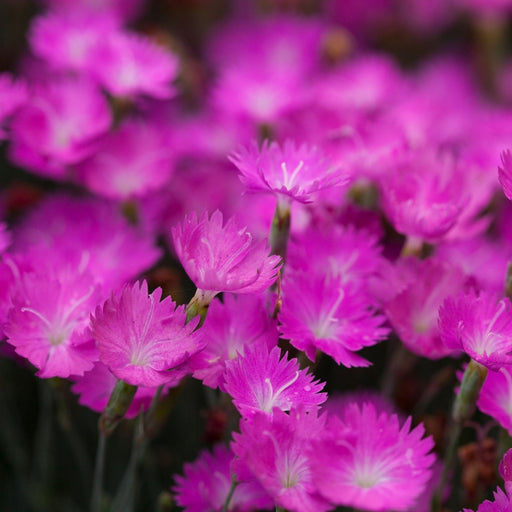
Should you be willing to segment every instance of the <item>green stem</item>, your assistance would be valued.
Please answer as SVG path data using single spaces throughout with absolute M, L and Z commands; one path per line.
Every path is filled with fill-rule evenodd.
M 286 203 L 282 203 L 278 200 L 272 222 L 270 237 L 271 254 L 281 256 L 284 265 L 286 258 L 287 246 L 290 232 L 291 218 L 290 206 Z
M 99 433 L 95 467 L 94 471 L 92 495 L 90 508 L 90 512 L 101 512 L 103 499 L 103 487 L 104 471 L 106 451 L 106 446 L 107 434 L 100 430 Z
M 124 417 L 132 402 L 137 390 L 137 386 L 130 385 L 121 380 L 118 380 L 110 396 L 109 400 L 105 409 L 99 420 L 99 430 L 109 436 L 119 423 Z
M 227 495 L 225 501 L 221 510 L 221 512 L 227 512 L 229 507 L 229 505 L 235 490 L 239 482 L 237 482 L 233 475 L 232 477 L 232 481 L 231 486 Z
M 472 359 L 468 365 L 464 373 L 459 392 L 455 400 L 452 412 L 452 426 L 448 446 L 445 453 L 443 469 L 439 487 L 433 498 L 432 505 L 432 511 L 437 512 L 441 510 L 444 492 L 449 476 L 453 469 L 455 463 L 459 437 L 464 424 L 470 419 L 474 412 L 478 397 L 488 372 L 487 368 Z

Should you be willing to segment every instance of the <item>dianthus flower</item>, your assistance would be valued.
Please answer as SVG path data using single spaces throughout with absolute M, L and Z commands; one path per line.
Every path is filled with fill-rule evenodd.
M 497 371 L 504 365 L 512 363 L 512 325 L 511 304 L 509 298 L 504 298 L 498 301 L 496 297 L 482 290 L 478 296 L 474 293 L 460 294 L 455 297 L 449 297 L 445 299 L 439 311 L 439 329 L 441 338 L 448 349 L 466 352 L 473 360 L 490 369 Z
M 72 375 L 81 375 L 86 371 L 91 369 L 98 355 L 91 335 L 88 331 L 90 313 L 98 302 L 98 290 L 90 274 L 72 272 L 68 269 L 54 270 L 44 272 L 27 272 L 22 274 L 13 287 L 11 294 L 12 306 L 9 312 L 5 332 L 9 343 L 15 347 L 17 353 L 26 358 L 39 369 L 38 376 L 45 378 L 58 377 L 66 378 Z
M 326 29 L 325 23 L 318 18 L 280 14 L 256 20 L 252 19 L 235 19 L 229 23 L 225 23 L 215 31 L 205 47 L 208 58 L 216 68 L 239 68 L 247 65 L 261 69 L 268 75 L 281 75 L 296 78 L 297 81 L 302 81 L 315 72 L 322 65 L 319 57 Z
M 261 295 L 245 294 L 237 295 L 225 293 L 222 302 L 215 300 L 210 304 L 207 317 L 201 329 L 206 347 L 192 358 L 191 363 L 199 368 L 193 372 L 193 376 L 212 388 L 216 388 L 222 383 L 226 363 L 244 354 L 247 347 L 266 346 L 269 350 L 277 345 L 278 337 L 276 321 L 271 319 L 264 305 L 264 299 Z
M 333 166 L 317 147 L 310 147 L 305 144 L 298 146 L 291 140 L 286 140 L 282 147 L 276 142 L 269 143 L 265 140 L 260 150 L 255 142 L 247 148 L 241 148 L 230 157 L 231 161 L 236 165 L 241 174 L 240 178 L 249 192 L 264 192 L 276 195 L 279 201 L 288 203 L 293 200 L 304 203 L 311 202 L 314 193 L 325 188 L 344 185 L 347 181 L 347 176 L 337 167 Z
M 144 95 L 159 99 L 167 99 L 173 96 L 175 91 L 171 83 L 176 77 L 178 73 L 178 60 L 175 55 L 144 37 L 136 34 L 120 32 L 113 32 L 108 34 L 102 45 L 97 45 L 92 55 L 95 65 L 92 71 L 94 78 L 109 92 L 114 95 L 131 97 L 138 95 Z
M 276 408 L 271 415 L 258 411 L 251 419 L 242 420 L 240 426 L 241 434 L 233 434 L 232 450 L 238 457 L 233 464 L 233 469 L 239 480 L 244 481 L 247 477 L 257 478 L 274 501 L 276 505 L 294 512 L 325 512 L 333 507 L 319 494 L 314 480 L 315 476 L 311 466 L 311 443 L 323 430 L 325 423 L 325 416 L 318 417 L 316 412 L 305 413 L 301 407 L 291 409 L 288 414 Z
M 460 267 L 471 281 L 479 288 L 497 293 L 503 293 L 503 282 L 510 256 L 510 246 L 501 238 L 479 235 L 466 240 L 443 242 L 436 247 L 436 255 L 442 260 L 451 265 Z
M 382 176 L 380 187 L 382 195 L 383 209 L 396 230 L 406 236 L 430 242 L 437 242 L 451 230 L 458 221 L 469 197 L 465 187 L 467 179 L 453 158 L 447 155 L 443 157 L 428 151 L 415 151 L 409 150 L 391 164 L 389 171 Z
M 479 410 L 493 418 L 505 429 L 512 435 L 512 366 L 504 366 L 495 372 L 489 372 L 486 377 L 480 392 L 477 402 L 477 406 Z
M 195 461 L 184 465 L 183 476 L 178 475 L 174 477 L 176 484 L 171 490 L 175 493 L 175 499 L 178 505 L 184 508 L 185 512 L 220 512 L 228 496 L 232 483 L 232 476 L 230 468 L 234 455 L 228 447 L 219 444 L 214 447 L 212 453 L 205 451 L 201 452 Z M 271 507 L 272 503 L 270 499 L 259 483 L 255 479 L 253 481 L 239 483 L 236 487 L 229 503 L 227 511 L 232 512 L 250 512 L 256 509 L 267 509 Z
M 351 226 L 343 227 L 335 225 L 326 230 L 308 229 L 302 233 L 298 234 L 291 240 L 287 263 L 289 268 L 306 272 L 321 272 L 340 279 L 342 284 L 351 283 L 360 289 L 361 293 L 368 295 L 368 281 L 376 274 L 382 263 L 381 248 L 375 235 L 366 230 L 355 229 Z
M 47 62 L 54 68 L 61 70 L 68 70 L 83 73 L 87 76 L 96 64 L 91 57 L 93 49 L 104 40 L 105 35 L 117 29 L 117 23 L 110 14 L 97 14 L 81 11 L 49 11 L 33 20 L 28 38 L 34 54 Z
M 306 370 L 301 370 L 296 359 L 289 360 L 281 355 L 280 347 L 274 347 L 270 352 L 266 346 L 246 347 L 244 355 L 226 363 L 226 368 L 222 390 L 232 396 L 234 404 L 243 416 L 250 416 L 257 411 L 261 411 L 272 414 L 274 407 L 286 411 L 301 404 L 306 412 L 313 409 L 326 400 L 326 394 L 319 392 L 323 389 L 324 384 L 314 380 L 314 375 L 308 374 Z
M 67 166 L 78 162 L 93 152 L 97 138 L 108 131 L 111 120 L 110 111 L 106 99 L 95 85 L 85 79 L 67 78 L 36 87 L 28 100 L 16 113 L 11 124 L 11 137 L 10 156 L 14 162 L 43 175 L 60 178 L 65 176 Z
M 329 417 L 325 438 L 313 442 L 311 456 L 314 481 L 319 492 L 327 499 L 334 503 L 364 510 L 379 511 L 395 510 L 403 511 L 413 504 L 416 499 L 422 492 L 431 476 L 431 467 L 435 460 L 435 456 L 429 453 L 434 445 L 431 437 L 422 439 L 424 428 L 420 425 L 411 430 L 411 417 L 400 427 L 398 417 L 385 412 L 377 413 L 373 404 L 368 403 L 361 405 L 354 403 L 346 407 L 343 418 Z
M 227 291 L 239 293 L 253 293 L 263 291 L 275 281 L 280 258 L 276 256 L 269 256 L 265 240 L 254 242 L 252 235 L 243 227 L 239 226 L 234 218 L 229 219 L 224 226 L 222 212 L 216 211 L 210 216 L 205 212 L 199 219 L 194 213 L 184 218 L 183 223 L 173 228 L 172 233 L 175 251 L 185 270 L 200 292 L 209 297 L 208 304 L 218 292 Z
M 162 385 L 174 379 L 172 370 L 186 362 L 189 357 L 203 348 L 199 332 L 193 332 L 197 322 L 190 322 L 185 326 L 185 314 L 183 305 L 177 308 L 169 296 L 161 301 L 162 289 L 158 288 L 149 296 L 146 280 L 141 283 L 124 287 L 118 296 L 114 294 L 102 305 L 98 307 L 91 321 L 91 329 L 97 344 L 100 359 L 112 372 L 117 378 L 131 385 L 151 387 Z
M 20 254 L 33 253 L 38 259 L 47 254 L 64 264 L 73 264 L 80 268 L 86 268 L 96 280 L 102 284 L 106 290 L 119 287 L 127 281 L 132 279 L 156 262 L 160 254 L 151 235 L 143 232 L 127 222 L 115 204 L 92 198 L 81 198 L 70 196 L 57 195 L 49 197 L 42 201 L 19 223 L 13 234 L 13 251 Z
M 320 107 L 336 111 L 372 114 L 387 109 L 405 90 L 405 80 L 397 65 L 392 59 L 383 56 L 369 55 L 350 60 L 343 66 L 337 67 L 333 73 L 320 75 L 311 89 L 312 101 Z
M 443 300 L 451 294 L 458 291 L 462 291 L 466 281 L 464 273 L 457 267 L 435 259 L 419 260 L 412 258 L 406 258 L 398 268 L 409 275 L 406 282 L 395 296 L 385 303 L 384 310 L 393 328 L 406 347 L 416 354 L 432 359 L 438 359 L 452 354 L 459 350 L 443 343 L 439 334 L 438 323 L 438 313 Z
M 121 200 L 139 196 L 162 187 L 169 179 L 173 170 L 171 152 L 161 132 L 156 126 L 138 121 L 126 121 L 115 131 L 103 138 L 96 153 L 77 166 L 77 173 L 88 189 L 101 196 Z
M 368 366 L 372 363 L 355 353 L 364 347 L 373 345 L 386 337 L 388 329 L 382 326 L 384 319 L 382 315 L 375 315 L 372 304 L 351 284 L 343 285 L 339 278 L 324 277 L 320 274 L 307 274 L 295 273 L 288 275 L 283 285 L 283 303 L 279 316 L 281 333 L 284 338 L 289 339 L 292 345 L 305 353 L 310 360 L 315 361 L 317 349 L 330 356 L 338 363 L 347 367 L 358 366 Z
M 270 123 L 276 121 L 285 112 L 300 103 L 300 93 L 301 89 L 297 81 L 290 77 L 282 74 L 278 74 L 274 76 L 266 74 L 259 68 L 246 66 L 227 68 L 221 75 L 212 96 L 213 107 L 225 116 L 245 118 L 258 123 Z
M 505 492 L 500 488 L 496 488 L 498 489 L 494 492 L 493 501 L 486 500 L 480 504 L 476 512 L 510 512 L 512 509 L 512 502 Z M 473 512 L 469 509 L 463 509 L 463 512 Z

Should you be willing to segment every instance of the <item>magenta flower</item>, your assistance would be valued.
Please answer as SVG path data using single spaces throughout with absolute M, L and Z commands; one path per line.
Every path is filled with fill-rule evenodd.
M 512 201 L 512 155 L 509 149 L 501 153 L 502 166 L 498 168 L 498 175 L 499 181 L 502 187 L 503 191 L 508 199 Z
M 107 291 L 121 286 L 155 263 L 160 255 L 160 251 L 156 246 L 151 234 L 144 233 L 129 224 L 114 204 L 92 198 L 80 198 L 71 196 L 58 195 L 50 196 L 38 204 L 18 225 L 13 234 L 13 252 L 23 254 L 36 252 L 39 260 L 45 255 L 66 265 L 74 264 L 78 268 L 86 268 Z
M 33 90 L 29 100 L 14 116 L 11 125 L 12 143 L 10 147 L 10 155 L 14 162 L 43 175 L 59 178 L 64 176 L 68 165 L 77 163 L 93 152 L 96 139 L 109 129 L 111 117 L 107 101 L 95 85 L 82 79 L 68 78 L 37 87 Z
M 223 297 L 223 302 L 216 300 L 212 301 L 204 324 L 201 329 L 206 348 L 191 358 L 190 364 L 199 368 L 192 373 L 195 378 L 202 380 L 205 385 L 216 388 L 222 383 L 226 363 L 244 354 L 247 347 L 265 346 L 269 350 L 277 345 L 278 337 L 276 321 L 269 318 L 269 314 L 264 305 L 264 298 L 258 295 L 248 294 L 235 295 L 226 293 Z
M 479 410 L 493 418 L 505 429 L 512 435 L 512 366 L 503 366 L 497 371 L 488 373 L 480 392 L 477 403 L 477 406 Z
M 247 148 L 241 148 L 229 158 L 237 167 L 241 174 L 240 178 L 249 192 L 265 192 L 275 194 L 280 201 L 288 202 L 295 200 L 304 203 L 311 202 L 313 193 L 326 188 L 336 186 L 341 186 L 347 183 L 347 176 L 338 167 L 332 166 L 326 158 L 317 147 L 309 147 L 304 144 L 297 147 L 293 141 L 287 140 L 281 148 L 276 142 L 264 141 L 260 150 L 255 142 Z
M 289 414 L 276 408 L 271 416 L 259 411 L 249 420 L 242 420 L 240 426 L 241 434 L 234 433 L 233 451 L 238 457 L 233 464 L 233 470 L 239 479 L 244 480 L 248 473 L 259 481 L 278 506 L 294 512 L 322 512 L 332 509 L 331 505 L 318 493 L 310 458 L 311 454 L 311 442 L 323 431 L 325 424 L 325 416 L 317 417 L 316 412 L 305 413 L 301 408 L 291 409 Z
M 189 322 L 186 326 L 184 307 L 176 307 L 169 296 L 160 302 L 162 291 L 159 287 L 149 296 L 147 282 L 143 281 L 132 286 L 125 286 L 119 295 L 112 295 L 103 305 L 98 307 L 91 321 L 91 329 L 97 344 L 100 359 L 112 372 L 117 378 L 135 386 L 156 387 L 175 379 L 172 370 L 186 362 L 189 357 L 203 348 L 200 332 L 193 332 L 198 322 Z
M 347 407 L 343 418 L 330 417 L 327 424 L 326 437 L 313 442 L 313 448 L 311 456 L 314 482 L 321 494 L 327 499 L 337 504 L 372 511 L 407 510 L 422 492 L 431 476 L 431 467 L 435 460 L 435 456 L 429 453 L 434 445 L 431 437 L 422 439 L 424 431 L 422 424 L 411 430 L 411 417 L 401 427 L 397 416 L 383 412 L 378 415 L 374 406 L 368 403 L 361 406 L 355 402 Z
M 96 47 L 92 57 L 95 65 L 92 71 L 94 78 L 113 95 L 130 97 L 138 95 L 144 95 L 159 99 L 167 99 L 173 96 L 175 91 L 171 83 L 176 77 L 178 73 L 178 60 L 176 56 L 144 37 L 133 33 L 113 32 L 108 34 L 102 44 Z
M 73 379 L 75 382 L 71 389 L 75 394 L 79 395 L 78 403 L 88 407 L 92 410 L 100 413 L 104 411 L 113 390 L 118 380 L 110 370 L 101 361 L 96 361 L 92 369 L 84 373 L 84 375 Z M 134 418 L 139 414 L 142 407 L 145 411 L 150 405 L 151 401 L 157 390 L 157 387 L 139 387 L 136 392 L 133 400 L 126 414 L 126 418 Z M 166 386 L 173 386 L 177 385 L 186 372 L 185 371 L 180 374 L 174 371 L 176 380 L 166 383 Z
M 47 62 L 56 69 L 73 71 L 83 73 L 88 77 L 95 64 L 92 58 L 92 53 L 97 45 L 102 44 L 105 35 L 117 29 L 117 23 L 112 16 L 106 13 L 95 13 L 80 11 L 60 11 L 47 12 L 33 21 L 28 38 L 34 54 Z
M 257 411 L 262 411 L 271 414 L 275 407 L 287 412 L 301 403 L 306 413 L 326 400 L 326 394 L 320 392 L 325 384 L 314 380 L 314 375 L 310 374 L 305 370 L 301 370 L 296 359 L 289 360 L 282 356 L 280 348 L 275 346 L 271 351 L 263 345 L 246 348 L 244 355 L 226 363 L 226 368 L 222 390 L 232 396 L 234 404 L 243 416 L 251 416 Z
M 377 275 L 382 263 L 381 248 L 378 244 L 377 236 L 364 229 L 356 229 L 351 226 L 345 227 L 334 225 L 324 230 L 320 230 L 311 228 L 295 236 L 290 242 L 290 247 L 288 254 L 287 265 L 295 270 L 306 272 L 324 273 L 340 279 L 342 284 L 351 283 L 359 288 L 362 293 L 371 296 L 368 289 L 369 282 Z
M 208 58 L 216 68 L 239 68 L 244 66 L 262 69 L 269 75 L 280 75 L 292 77 L 299 81 L 303 80 L 317 71 L 321 64 L 319 57 L 326 30 L 326 24 L 318 18 L 312 17 L 303 17 L 282 14 L 268 17 L 236 19 L 222 25 L 214 33 L 205 48 L 208 53 Z
M 480 504 L 476 512 L 509 512 L 512 508 L 512 502 L 510 499 L 501 488 L 497 488 L 497 489 L 494 493 L 494 501 L 486 500 Z M 467 509 L 463 509 L 463 512 L 472 512 L 471 510 Z
M 380 186 L 384 211 L 397 231 L 407 236 L 436 243 L 455 226 L 470 195 L 465 190 L 467 179 L 452 157 L 446 155 L 443 157 L 428 151 L 409 151 L 391 163 L 388 172 L 382 175 Z
M 442 343 L 438 327 L 438 317 L 439 309 L 444 299 L 454 292 L 462 291 L 467 280 L 462 270 L 455 266 L 447 264 L 435 259 L 419 260 L 408 258 L 397 268 L 403 273 L 409 275 L 402 287 L 390 300 L 385 303 L 385 312 L 393 328 L 406 347 L 416 354 L 433 359 L 438 359 L 452 354 L 461 350 Z
M 277 121 L 282 114 L 301 103 L 301 88 L 294 78 L 284 74 L 268 75 L 257 68 L 246 65 L 227 69 L 221 75 L 212 96 L 213 107 L 225 116 L 247 118 L 258 123 L 271 123 Z
M 330 356 L 338 363 L 347 367 L 358 366 L 370 366 L 370 362 L 355 353 L 364 347 L 373 345 L 386 337 L 388 329 L 382 326 L 384 319 L 382 315 L 375 315 L 372 305 L 353 285 L 342 285 L 340 279 L 324 277 L 320 274 L 306 274 L 297 273 L 288 275 L 283 285 L 283 305 L 279 315 L 281 335 L 289 340 L 293 346 L 304 351 L 308 358 L 315 361 L 317 349 Z
M 172 233 L 175 250 L 185 270 L 198 289 L 208 293 L 211 298 L 218 292 L 225 291 L 240 293 L 253 293 L 263 291 L 275 281 L 280 257 L 267 255 L 269 251 L 264 240 L 255 243 L 251 234 L 243 227 L 239 226 L 233 217 L 224 225 L 221 211 L 216 211 L 209 217 L 206 212 L 198 219 L 194 213 L 184 218 L 183 223 L 173 228 Z
M 78 165 L 77 173 L 88 189 L 101 196 L 121 200 L 143 195 L 161 188 L 169 179 L 173 171 L 172 160 L 172 154 L 167 141 L 158 127 L 150 124 L 132 120 L 124 122 L 116 131 L 109 134 L 103 139 L 97 152 L 85 161 Z
M 86 371 L 91 369 L 98 356 L 92 337 L 88 329 L 90 314 L 98 302 L 98 290 L 90 274 L 79 273 L 66 269 L 51 272 L 48 268 L 47 272 L 24 272 L 13 286 L 11 293 L 12 306 L 8 315 L 8 321 L 4 329 L 9 343 L 15 347 L 17 353 L 26 358 L 39 369 L 38 376 L 45 378 L 58 377 L 66 378 L 72 375 L 81 375 Z
M 176 484 L 171 490 L 175 493 L 175 499 L 178 505 L 184 508 L 184 512 L 220 512 L 227 498 L 232 482 L 232 477 L 230 468 L 234 455 L 229 448 L 219 444 L 213 448 L 213 453 L 206 451 L 201 452 L 196 460 L 192 463 L 185 464 L 183 476 L 178 475 L 174 477 Z M 239 483 L 235 489 L 230 501 L 227 511 L 232 512 L 251 512 L 257 509 L 269 509 L 272 505 L 271 500 L 258 482 L 254 481 Z
M 504 365 L 512 363 L 512 319 L 510 299 L 506 298 L 497 301 L 495 296 L 482 291 L 478 296 L 474 293 L 460 294 L 454 298 L 450 297 L 446 298 L 439 311 L 439 329 L 441 338 L 448 349 L 464 351 L 475 361 L 492 370 L 497 371 Z

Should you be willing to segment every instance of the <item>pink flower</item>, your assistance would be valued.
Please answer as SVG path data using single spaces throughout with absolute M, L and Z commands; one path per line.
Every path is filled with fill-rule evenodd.
M 45 271 L 23 273 L 12 288 L 11 296 L 12 306 L 9 312 L 5 332 L 8 342 L 15 347 L 17 353 L 26 358 L 39 369 L 38 376 L 48 378 L 57 376 L 65 378 L 71 375 L 82 375 L 85 371 L 90 370 L 97 359 L 97 352 L 91 335 L 88 331 L 90 313 L 98 302 L 98 290 L 90 274 L 73 272 L 68 269 Z
M 347 367 L 358 366 L 369 366 L 370 362 L 355 353 L 364 347 L 373 345 L 386 337 L 388 329 L 382 326 L 384 319 L 381 315 L 375 315 L 372 305 L 352 284 L 343 285 L 339 278 L 331 278 L 312 273 L 288 274 L 283 286 L 283 304 L 279 316 L 282 336 L 290 341 L 293 346 L 304 351 L 308 358 L 315 361 L 317 349 L 330 356 L 338 363 Z
M 512 155 L 509 149 L 501 153 L 502 167 L 498 167 L 498 175 L 499 181 L 502 187 L 503 191 L 508 199 L 512 201 Z
M 75 383 L 71 389 L 74 393 L 79 395 L 79 403 L 90 408 L 92 410 L 100 413 L 104 411 L 115 385 L 118 380 L 110 370 L 101 361 L 96 361 L 92 369 L 84 373 L 83 376 L 74 378 Z M 142 407 L 145 411 L 149 406 L 153 397 L 157 391 L 157 387 L 138 387 L 134 399 L 129 408 L 126 414 L 126 418 L 134 418 L 139 414 Z M 183 376 L 176 373 L 177 380 L 167 383 L 167 386 L 177 385 Z
M 91 329 L 97 344 L 100 359 L 114 374 L 119 379 L 136 386 L 156 387 L 175 379 L 172 370 L 181 371 L 180 367 L 190 356 L 203 348 L 199 332 L 193 332 L 197 324 L 190 321 L 186 326 L 184 307 L 176 307 L 169 296 L 160 302 L 162 291 L 160 287 L 148 296 L 147 282 L 143 281 L 132 286 L 125 286 L 119 295 L 112 295 L 102 306 L 98 307 L 91 321 Z
M 390 165 L 388 172 L 381 177 L 380 189 L 382 194 L 383 209 L 396 230 L 404 235 L 431 242 L 437 242 L 455 226 L 462 212 L 469 195 L 465 191 L 465 181 L 461 169 L 449 155 L 440 156 L 430 151 L 408 151 Z
M 481 235 L 465 240 L 444 242 L 437 246 L 436 255 L 442 260 L 454 266 L 459 266 L 473 283 L 478 287 L 498 294 L 503 292 L 504 278 L 510 256 L 510 246 L 501 238 Z
M 238 478 L 243 480 L 250 475 L 259 481 L 278 506 L 294 512 L 322 512 L 332 509 L 331 505 L 319 495 L 311 462 L 311 443 L 323 430 L 325 423 L 325 416 L 317 417 L 316 412 L 305 413 L 301 408 L 292 408 L 288 414 L 276 408 L 271 416 L 259 411 L 249 420 L 242 420 L 240 426 L 241 434 L 233 434 L 232 450 L 238 457 L 233 464 L 233 469 Z
M 93 152 L 97 138 L 108 131 L 111 120 L 110 111 L 106 100 L 97 87 L 84 79 L 68 78 L 37 87 L 33 90 L 29 100 L 15 115 L 11 124 L 12 143 L 10 147 L 10 156 L 14 162 L 43 175 L 58 178 L 65 177 L 67 166 L 78 162 Z
M 305 272 L 324 273 L 340 279 L 342 284 L 351 283 L 359 288 L 362 293 L 371 296 L 368 289 L 369 282 L 377 275 L 382 263 L 381 248 L 378 244 L 377 236 L 364 229 L 356 229 L 351 226 L 343 227 L 336 225 L 328 226 L 324 230 L 310 228 L 290 239 L 287 264 L 291 268 Z
M 512 320 L 510 299 L 506 298 L 497 301 L 495 296 L 482 291 L 478 296 L 474 293 L 460 294 L 455 297 L 446 298 L 439 311 L 439 329 L 441 338 L 449 350 L 463 350 L 474 360 L 492 370 L 497 371 L 504 365 L 512 363 Z
M 337 504 L 366 510 L 379 511 L 395 510 L 403 511 L 411 506 L 424 489 L 431 475 L 431 467 L 435 460 L 435 456 L 429 453 L 434 445 L 431 437 L 423 439 L 424 427 L 420 425 L 411 430 L 411 418 L 407 419 L 401 427 L 397 416 L 385 412 L 377 413 L 373 404 L 360 404 L 354 403 L 346 407 L 344 418 L 330 417 L 327 424 L 326 437 L 313 442 L 313 448 L 311 456 L 314 481 L 320 493 L 327 499 Z
M 347 177 L 339 168 L 332 166 L 317 147 L 309 147 L 304 144 L 297 147 L 293 141 L 287 140 L 281 148 L 276 142 L 264 141 L 260 150 L 254 142 L 249 148 L 241 148 L 229 158 L 237 167 L 241 174 L 240 178 L 249 192 L 265 192 L 275 194 L 280 201 L 288 202 L 295 200 L 304 203 L 311 202 L 313 193 L 329 187 L 345 185 L 347 181 Z
M 246 118 L 258 123 L 271 123 L 277 121 L 282 114 L 301 103 L 301 89 L 296 80 L 289 76 L 280 74 L 274 75 L 269 75 L 257 67 L 250 67 L 246 65 L 227 69 L 221 75 L 212 96 L 212 102 L 215 109 L 225 116 Z
M 505 494 L 501 488 L 497 488 L 497 489 L 494 493 L 494 501 L 486 500 L 480 504 L 476 512 L 509 512 L 512 508 L 512 503 L 509 497 Z M 471 510 L 467 509 L 463 509 L 463 512 L 472 512 Z
M 326 30 L 325 23 L 318 18 L 310 17 L 303 17 L 282 14 L 263 18 L 234 19 L 233 21 L 221 25 L 205 47 L 209 59 L 216 68 L 240 68 L 245 66 L 264 70 L 265 74 L 274 76 L 279 75 L 291 77 L 296 81 L 305 80 L 319 68 L 321 64 L 320 56 L 322 43 Z
M 502 427 L 512 434 L 512 366 L 503 366 L 497 371 L 488 373 L 480 392 L 477 403 L 478 409 L 496 420 Z
M 221 211 L 216 211 L 209 217 L 206 212 L 198 219 L 194 213 L 184 218 L 183 223 L 173 228 L 172 233 L 175 250 L 185 270 L 198 289 L 209 293 L 213 297 L 217 292 L 226 291 L 241 293 L 253 293 L 263 291 L 275 281 L 280 258 L 276 256 L 269 256 L 265 240 L 255 243 L 251 234 L 243 227 L 239 226 L 233 217 L 224 225 Z
M 232 482 L 232 477 L 230 468 L 234 455 L 229 448 L 219 444 L 213 448 L 213 453 L 206 451 L 201 452 L 195 461 L 184 465 L 184 476 L 177 475 L 174 477 L 176 484 L 171 490 L 176 494 L 175 499 L 178 505 L 184 508 L 185 512 L 220 512 L 227 498 Z M 227 509 L 230 512 L 250 512 L 257 509 L 268 509 L 273 504 L 257 480 L 250 482 L 243 482 L 238 484 L 234 491 Z
M 265 308 L 262 296 L 250 294 L 235 295 L 226 293 L 223 297 L 223 302 L 216 300 L 212 301 L 204 324 L 201 329 L 206 348 L 191 358 L 191 365 L 196 365 L 200 368 L 194 371 L 193 376 L 212 388 L 216 388 L 222 383 L 226 363 L 244 354 L 247 347 L 265 346 L 270 350 L 277 345 L 278 337 L 276 322 L 269 318 L 269 314 Z
M 78 268 L 87 269 L 106 290 L 120 286 L 128 280 L 134 279 L 139 273 L 153 265 L 160 256 L 160 252 L 151 236 L 130 225 L 121 214 L 117 205 L 96 199 L 61 195 L 47 197 L 37 205 L 18 225 L 13 234 L 13 252 L 26 254 L 37 252 L 37 259 L 46 254 L 50 255 L 52 261 L 57 260 L 67 265 L 74 265 Z
M 320 107 L 338 112 L 351 113 L 363 113 L 374 114 L 385 109 L 389 109 L 407 89 L 405 80 L 399 68 L 393 60 L 387 57 L 371 54 L 347 61 L 344 66 L 336 67 L 334 71 L 328 74 L 319 75 L 312 88 L 311 95 L 313 103 Z
M 97 46 L 103 43 L 105 35 L 117 29 L 117 23 L 112 16 L 106 13 L 95 13 L 80 11 L 60 11 L 49 11 L 33 20 L 28 37 L 31 47 L 35 55 L 43 59 L 56 69 L 76 71 L 88 75 L 96 64 L 92 58 L 92 53 Z
M 326 400 L 326 394 L 320 392 L 325 384 L 314 380 L 314 375 L 308 374 L 305 370 L 301 370 L 296 359 L 289 360 L 282 356 L 280 348 L 275 346 L 270 352 L 266 346 L 246 347 L 244 355 L 226 363 L 226 368 L 222 390 L 232 396 L 234 404 L 243 416 L 250 416 L 257 411 L 261 411 L 272 414 L 274 407 L 286 411 L 301 404 L 306 412 L 315 408 Z
M 467 281 L 463 271 L 457 267 L 435 259 L 419 260 L 408 258 L 398 265 L 398 270 L 403 274 L 408 274 L 406 282 L 401 284 L 394 296 L 385 303 L 385 312 L 393 328 L 406 347 L 416 354 L 433 359 L 438 359 L 452 354 L 459 350 L 443 343 L 440 336 L 438 326 L 438 317 L 439 309 L 444 299 L 454 292 L 462 291 Z
M 178 61 L 177 57 L 162 47 L 158 46 L 148 39 L 136 34 L 117 32 L 111 32 L 106 38 L 101 46 L 97 46 L 92 56 L 95 65 L 92 71 L 94 77 L 113 95 L 131 97 L 137 95 L 145 95 L 159 99 L 167 99 L 173 96 L 175 91 L 171 83 L 176 77 L 178 73 Z
M 130 120 L 124 122 L 116 131 L 109 134 L 103 139 L 97 152 L 85 161 L 78 165 L 77 172 L 81 179 L 90 190 L 101 196 L 121 200 L 142 195 L 160 188 L 167 183 L 173 171 L 171 151 L 160 129 L 156 126 L 138 121 Z

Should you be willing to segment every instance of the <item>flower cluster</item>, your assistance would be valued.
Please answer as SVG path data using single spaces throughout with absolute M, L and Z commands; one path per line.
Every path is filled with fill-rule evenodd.
M 158 2 L 147 0 L 39 0 L 37 12 L 20 1 L 26 47 L 4 61 L 17 64 L 0 72 L 0 167 L 6 171 L 0 195 L 0 363 L 33 374 L 54 397 L 32 408 L 40 417 L 19 435 L 36 430 L 36 444 L 6 452 L 8 488 L 34 490 L 16 509 L 40 510 L 77 502 L 74 497 L 50 498 L 52 471 L 43 466 L 52 447 L 44 445 L 55 422 L 69 438 L 73 463 L 85 473 L 90 465 L 80 438 L 93 439 L 87 425 L 98 423 L 98 453 L 92 483 L 90 511 L 136 509 L 139 466 L 147 463 L 148 494 L 159 488 L 158 509 L 168 509 L 172 500 L 187 512 L 247 512 L 273 508 L 295 512 L 326 512 L 340 507 L 379 512 L 469 510 L 486 497 L 477 512 L 511 510 L 512 454 L 502 460 L 503 491 L 497 479 L 498 452 L 484 459 L 481 448 L 497 424 L 512 436 L 512 142 L 511 73 L 503 51 L 510 36 L 511 0 L 324 0 Z M 134 432 L 131 456 L 111 457 L 130 463 L 107 476 L 106 443 L 124 418 L 132 419 L 112 446 L 121 445 L 131 427 Z M 478 67 L 465 55 L 441 51 L 451 30 L 479 55 Z M 80 422 L 84 436 L 75 435 L 70 404 L 100 413 L 100 421 Z M 446 399 L 461 368 L 465 369 L 450 416 Z M 457 436 L 476 424 L 476 449 L 456 451 L 470 436 Z M 33 451 L 37 462 L 29 488 L 23 475 Z M 0 441 L 18 437 L 11 427 L 0 430 Z M 126 473 L 115 495 L 110 494 L 121 469 Z M 6 33 L 4 8 L 0 5 L 0 33 Z M 158 457 L 151 453 L 150 439 L 161 444 Z M 396 49 L 396 34 L 407 42 Z M 0 509 L 13 507 L 10 495 Z

